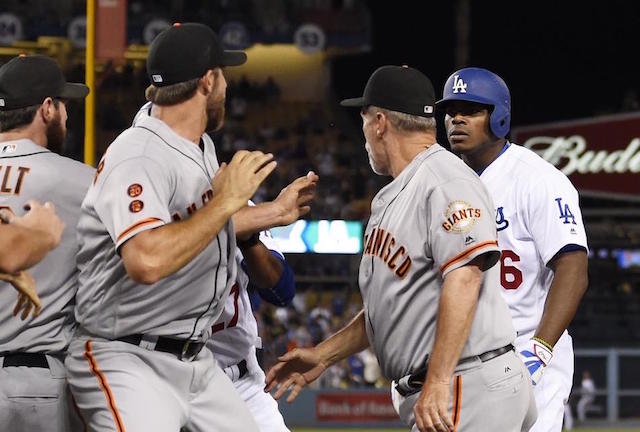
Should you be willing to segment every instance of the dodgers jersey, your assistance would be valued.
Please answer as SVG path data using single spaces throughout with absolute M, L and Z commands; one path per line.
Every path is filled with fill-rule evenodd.
M 574 244 L 587 248 L 587 240 L 580 209 L 578 193 L 569 180 L 563 173 L 532 151 L 519 145 L 510 144 L 503 153 L 481 173 L 481 178 L 491 194 L 494 203 L 499 243 L 502 250 L 501 267 L 501 279 L 502 293 L 509 306 L 518 335 L 526 334 L 536 330 L 543 313 L 546 297 L 553 279 L 553 271 L 546 265 L 565 245 Z
M 507 306 L 500 293 L 499 268 L 495 265 L 500 256 L 493 216 L 493 204 L 487 191 L 477 175 L 459 159 L 439 145 L 435 144 L 419 154 L 390 184 L 381 189 L 372 201 L 371 214 L 365 233 L 365 246 L 359 270 L 359 285 L 363 296 L 367 334 L 385 377 L 395 380 L 423 368 L 434 344 L 438 309 L 444 277 L 451 271 L 465 265 L 480 255 L 486 256 L 483 282 L 469 336 L 461 353 L 461 358 L 482 353 L 502 347 L 514 341 L 515 334 Z
M 0 282 L 0 333 L 0 352 L 42 352 L 49 353 L 62 352 L 66 349 L 75 325 L 73 318 L 73 301 L 77 288 L 77 274 L 75 259 L 78 248 L 76 229 L 82 201 L 91 182 L 95 171 L 92 167 L 52 152 L 27 139 L 0 142 L 0 176 L 2 183 L 0 190 L 0 207 L 8 207 L 17 215 L 24 215 L 23 207 L 30 198 L 43 202 L 50 201 L 54 203 L 56 212 L 66 225 L 60 244 L 40 262 L 28 270 L 35 280 L 37 291 L 42 301 L 43 307 L 40 316 L 22 321 L 11 314 L 17 298 L 17 291 L 7 283 Z
M 222 368 L 237 364 L 242 360 L 255 355 L 255 348 L 261 348 L 261 340 L 258 335 L 257 323 L 253 313 L 247 289 L 249 282 L 249 278 L 246 272 L 241 267 L 243 256 L 238 248 L 235 255 L 238 268 L 236 282 L 231 289 L 221 316 L 216 324 L 212 328 L 212 336 L 207 343 L 208 347 L 212 350 L 216 359 Z M 260 241 L 269 249 L 276 252 L 284 259 L 269 231 L 262 231 L 260 235 Z
M 152 285 L 137 284 L 127 274 L 118 249 L 129 239 L 141 232 L 184 219 L 207 203 L 213 196 L 211 180 L 219 167 L 212 140 L 202 140 L 204 150 L 177 134 L 161 120 L 147 116 L 138 116 L 135 125 L 125 131 L 113 142 L 100 162 L 95 179 L 82 205 L 82 214 L 78 226 L 81 248 L 77 258 L 80 271 L 80 286 L 77 297 L 76 319 L 88 333 L 110 339 L 139 333 L 180 338 L 207 338 L 213 321 L 219 317 L 235 277 L 235 237 L 231 219 L 204 250 L 180 270 Z

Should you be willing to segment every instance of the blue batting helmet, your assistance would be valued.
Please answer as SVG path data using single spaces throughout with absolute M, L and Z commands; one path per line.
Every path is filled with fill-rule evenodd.
M 456 71 L 446 81 L 443 92 L 443 98 L 435 104 L 439 108 L 444 108 L 448 102 L 457 100 L 474 102 L 494 106 L 490 118 L 490 127 L 493 134 L 501 138 L 506 136 L 510 128 L 510 109 L 511 101 L 509 89 L 503 80 L 496 74 L 486 69 L 471 67 Z

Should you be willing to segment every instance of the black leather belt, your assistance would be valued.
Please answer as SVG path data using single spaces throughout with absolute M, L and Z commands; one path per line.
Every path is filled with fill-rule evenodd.
M 155 342 L 155 346 L 152 350 L 174 354 L 179 360 L 190 360 L 196 357 L 205 345 L 206 343 L 192 340 L 177 339 L 159 336 Z M 140 347 L 145 335 L 139 334 L 121 337 L 116 340 L 136 345 Z
M 401 396 L 406 397 L 416 393 L 420 390 L 426 378 L 427 371 L 427 367 L 424 367 L 416 372 L 399 379 L 395 387 L 396 390 Z M 482 362 L 486 362 L 515 349 L 511 343 L 506 346 L 480 354 L 476 356 L 471 356 L 460 359 L 457 365 L 460 365 L 475 360 L 479 360 Z
M 42 353 L 7 353 L 1 355 L 4 357 L 3 362 L 3 367 L 18 367 L 23 366 L 30 367 L 45 368 L 49 369 L 49 364 L 47 360 L 46 355 Z

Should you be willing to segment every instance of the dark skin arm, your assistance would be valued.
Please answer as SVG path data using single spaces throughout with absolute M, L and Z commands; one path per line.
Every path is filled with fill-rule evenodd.
M 554 272 L 554 278 L 547 297 L 543 314 L 535 336 L 554 346 L 562 334 L 567 328 L 575 314 L 588 285 L 588 259 L 586 251 L 572 251 L 557 255 L 548 265 Z
M 275 286 L 279 280 L 282 274 L 283 268 L 281 261 L 271 253 L 271 252 L 261 241 L 255 245 L 250 247 L 240 248 L 246 265 L 247 273 L 251 284 L 258 288 L 265 289 L 269 289 Z

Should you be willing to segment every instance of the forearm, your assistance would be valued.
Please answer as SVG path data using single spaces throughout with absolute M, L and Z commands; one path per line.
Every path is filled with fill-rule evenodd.
M 241 249 L 244 259 L 248 276 L 251 284 L 258 288 L 269 289 L 277 284 L 282 274 L 283 268 L 282 262 L 271 253 L 271 251 L 261 242 L 254 246 Z
M 452 376 L 468 337 L 475 314 L 479 292 L 482 281 L 482 271 L 477 267 L 468 265 L 454 270 L 446 276 L 443 284 L 441 298 L 439 304 L 436 332 L 434 346 L 429 356 L 426 382 L 449 382 Z
M 588 282 L 587 270 L 588 262 L 587 253 L 580 251 L 564 253 L 557 258 L 553 264 L 554 276 L 552 284 L 548 293 L 542 318 L 534 336 L 542 339 L 553 347 L 566 329 L 575 315 L 580 302 L 587 288 Z
M 242 208 L 233 215 L 233 219 L 236 236 L 241 239 L 248 238 L 251 234 L 269 229 L 273 227 L 281 225 L 283 213 L 283 208 L 275 202 L 268 202 L 258 204 L 254 206 L 247 206 Z
M 364 350 L 369 346 L 369 342 L 366 333 L 365 325 L 364 308 L 352 320 L 349 324 L 326 340 L 317 345 L 316 347 L 323 362 L 328 367 L 354 354 Z
M 3 252 L 0 256 L 0 271 L 12 274 L 31 267 L 43 259 L 53 246 L 50 236 L 45 233 L 15 225 L 13 226 L 6 226 L 2 228 L 1 241 L 2 245 L 0 248 Z
M 169 224 L 138 234 L 123 245 L 121 249 L 122 257 L 129 275 L 138 282 L 150 284 L 175 273 L 186 265 L 205 249 L 223 228 L 231 216 L 233 210 L 227 207 L 222 200 L 215 196 L 203 208 L 193 214 L 187 219 Z

